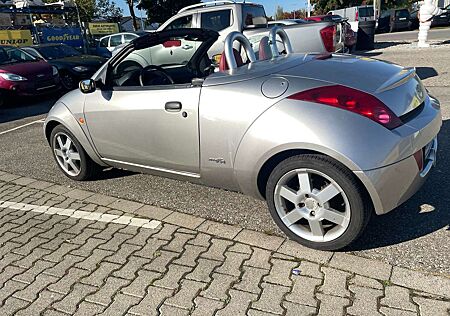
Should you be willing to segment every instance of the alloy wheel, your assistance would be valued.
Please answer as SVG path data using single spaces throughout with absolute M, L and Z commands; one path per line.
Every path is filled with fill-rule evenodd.
M 81 158 L 78 149 L 72 139 L 66 134 L 62 132 L 58 132 L 53 139 L 53 149 L 55 157 L 58 163 L 65 173 L 71 176 L 75 177 L 79 175 L 81 171 Z
M 328 242 L 336 239 L 344 234 L 349 225 L 351 212 L 349 202 L 345 193 L 338 183 L 325 174 L 319 171 L 311 169 L 295 169 L 284 174 L 277 182 L 274 192 L 274 202 L 277 214 L 286 227 L 298 236 L 307 240 L 315 242 Z

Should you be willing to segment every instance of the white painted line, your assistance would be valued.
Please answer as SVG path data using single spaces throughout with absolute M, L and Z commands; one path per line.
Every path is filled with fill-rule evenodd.
M 58 215 L 67 216 L 73 218 L 77 218 L 94 221 L 109 222 L 128 226 L 134 226 L 152 229 L 156 229 L 161 223 L 160 221 L 140 218 L 132 217 L 134 216 L 122 215 L 122 216 L 97 212 L 90 212 L 71 209 L 64 209 L 56 207 L 42 206 L 37 205 L 5 201 L 0 200 L 0 208 L 9 208 L 19 210 L 36 212 L 37 213 L 43 213 L 47 215 Z
M 44 122 L 44 119 L 39 120 L 35 121 L 25 124 L 21 125 L 5 131 L 0 132 L 0 135 L 2 135 L 19 129 L 29 126 L 33 124 L 42 123 Z

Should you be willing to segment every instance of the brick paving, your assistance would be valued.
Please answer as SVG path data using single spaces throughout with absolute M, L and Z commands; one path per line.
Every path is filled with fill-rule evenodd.
M 2 315 L 259 315 L 419 315 L 450 316 L 450 278 L 392 266 L 381 262 L 342 253 L 320 252 L 305 248 L 289 240 L 151 206 L 8 174 L 0 171 L 0 311 Z

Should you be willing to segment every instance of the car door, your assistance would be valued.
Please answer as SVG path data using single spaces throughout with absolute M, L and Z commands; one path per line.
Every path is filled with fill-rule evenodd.
M 116 87 L 109 90 L 97 90 L 93 93 L 86 96 L 84 111 L 86 122 L 95 147 L 103 159 L 112 163 L 122 163 L 155 169 L 163 171 L 184 172 L 195 174 L 199 173 L 199 149 L 198 108 L 200 88 L 186 85 L 174 85 L 170 86 L 140 87 Z

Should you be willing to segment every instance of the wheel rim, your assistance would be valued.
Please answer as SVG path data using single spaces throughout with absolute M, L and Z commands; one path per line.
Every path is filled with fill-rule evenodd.
M 63 74 L 61 77 L 61 81 L 65 89 L 71 89 L 73 87 L 74 83 L 74 81 L 72 77 L 68 74 Z
M 274 195 L 275 208 L 279 217 L 286 227 L 298 236 L 304 239 L 315 242 L 328 242 L 336 239 L 342 235 L 346 230 L 350 222 L 350 207 L 348 199 L 342 188 L 330 177 L 319 171 L 311 169 L 296 169 L 288 172 L 280 178 L 275 188 Z
M 60 132 L 55 135 L 53 142 L 53 149 L 55 157 L 59 165 L 63 170 L 66 173 L 71 176 L 78 176 L 81 171 L 81 158 L 78 149 L 72 139 L 65 133 Z

